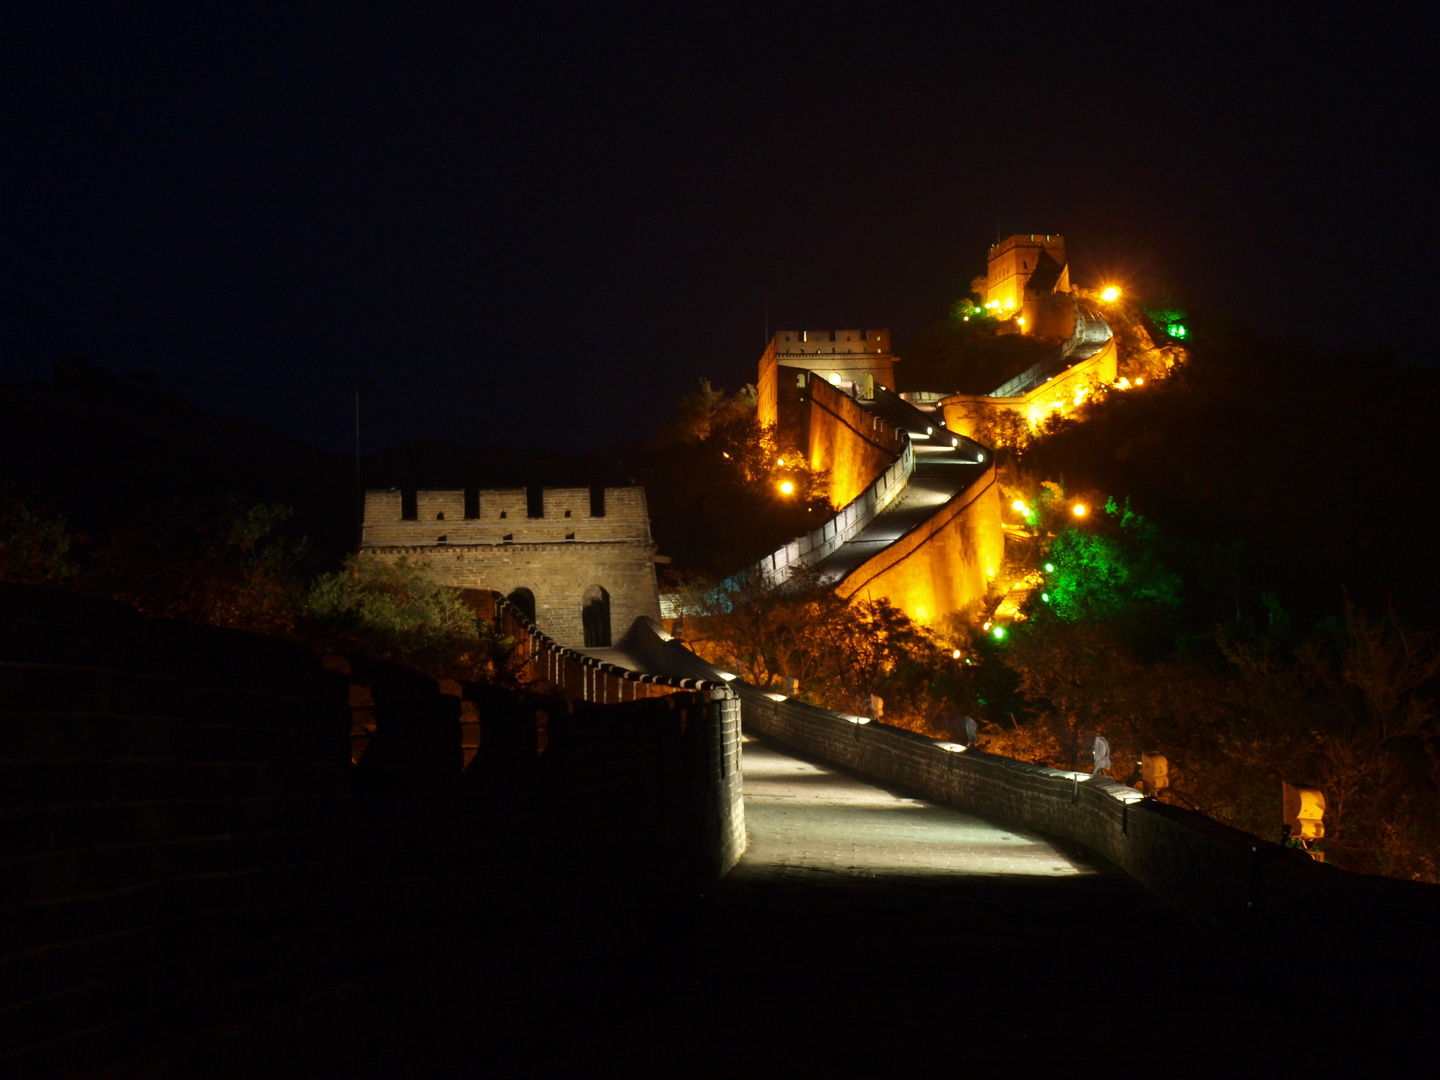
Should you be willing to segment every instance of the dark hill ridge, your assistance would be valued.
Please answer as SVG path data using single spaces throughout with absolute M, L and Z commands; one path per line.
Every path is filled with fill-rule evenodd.
M 1440 495 L 1433 479 L 1440 456 L 1440 372 L 1398 367 L 1387 357 L 1322 355 L 1298 344 L 1274 343 L 1240 334 L 1219 334 L 1191 346 L 1191 360 L 1176 376 L 1140 393 L 1113 395 L 1082 422 L 1041 440 L 1024 456 L 1024 469 L 1036 476 L 1062 478 L 1069 489 L 1133 498 L 1136 509 L 1205 544 L 1216 545 L 1217 574 L 1233 578 L 1233 604 L 1253 602 L 1262 590 L 1279 590 L 1285 605 L 1332 613 L 1340 605 L 1342 587 L 1362 606 L 1384 610 L 1390 605 L 1427 625 L 1435 625 L 1434 607 L 1440 600 L 1440 563 L 1434 558 Z
M 231 496 L 250 502 L 282 502 L 296 510 L 297 526 L 326 549 L 353 539 L 354 465 L 343 458 L 247 421 L 213 415 L 175 395 L 74 359 L 57 363 L 53 382 L 30 380 L 0 384 L 0 452 L 5 480 L 13 482 L 20 498 L 37 496 L 79 531 L 99 538 L 136 519 L 182 503 L 209 510 Z
M 184 505 L 203 515 L 216 512 L 228 501 L 282 503 L 294 509 L 294 533 L 309 535 L 322 559 L 332 559 L 354 548 L 357 536 L 357 485 L 354 459 L 318 448 L 249 421 L 214 415 L 141 379 L 126 379 L 76 357 L 57 362 L 53 381 L 23 380 L 0 383 L 0 478 L 18 497 L 64 515 L 72 530 L 99 540 L 136 521 Z M 629 482 L 611 456 L 461 445 L 421 439 L 363 458 L 360 472 L 367 487 L 409 486 L 432 487 L 621 484 Z

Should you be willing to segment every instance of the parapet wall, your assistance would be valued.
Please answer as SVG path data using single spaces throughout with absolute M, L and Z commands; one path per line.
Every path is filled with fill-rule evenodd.
M 1082 844 L 1120 867 L 1176 910 L 1205 922 L 1270 929 L 1324 932 L 1340 927 L 1402 935 L 1410 931 L 1433 938 L 1440 915 L 1440 887 L 1351 873 L 1315 863 L 1305 856 L 1185 810 L 1142 797 L 1137 791 L 1108 780 L 1036 766 L 929 738 L 862 717 L 854 717 L 771 696 L 737 681 L 746 729 L 770 736 L 802 752 L 976 813 L 997 817 Z
M 477 513 L 467 518 L 465 490 L 420 490 L 415 493 L 415 518 L 403 517 L 403 493 L 398 489 L 370 490 L 365 493 L 363 547 L 416 547 L 475 544 L 651 541 L 644 487 L 604 488 L 604 514 L 591 516 L 591 491 L 587 488 L 547 488 L 542 491 L 542 516 L 529 518 L 527 489 L 484 489 L 472 493 Z
M 811 469 L 828 471 L 830 478 L 830 502 L 838 509 L 852 502 L 884 473 L 907 446 L 907 434 L 859 405 L 847 394 L 812 373 L 808 375 L 800 401 L 808 401 L 806 449 Z
M 704 888 L 724 874 L 744 850 L 738 699 L 722 686 L 689 690 L 674 679 L 664 697 L 606 705 L 434 680 L 407 668 L 359 657 L 325 657 L 285 640 L 141 617 L 130 608 L 52 590 L 0 584 L 0 826 L 0 1069 L 11 1075 L 91 1075 L 185 1035 L 233 1025 L 266 1011 L 291 1016 L 359 979 L 367 1000 L 408 966 L 507 938 L 516 911 L 575 898 Z
M 784 583 L 799 567 L 815 565 L 857 534 L 902 493 L 915 466 L 914 451 L 907 434 L 902 431 L 903 448 L 898 458 L 868 487 L 829 520 L 810 532 L 784 545 L 735 577 L 752 576 L 770 588 Z
M 1011 413 L 1021 418 L 1033 427 L 1037 426 L 1052 412 L 1066 413 L 1078 406 L 1085 393 L 1095 386 L 1113 383 L 1117 376 L 1119 358 L 1113 336 L 1097 353 L 1066 368 L 1021 395 L 1010 397 L 996 397 L 981 395 L 952 395 L 943 399 L 941 406 L 946 426 L 951 431 L 974 438 L 977 431 L 1001 413 Z
M 885 597 L 914 618 L 925 623 L 986 597 L 989 582 L 1004 564 L 1004 537 L 994 455 L 990 455 L 990 464 L 983 475 L 920 524 L 863 563 L 838 583 L 836 593 L 847 599 L 858 596 Z

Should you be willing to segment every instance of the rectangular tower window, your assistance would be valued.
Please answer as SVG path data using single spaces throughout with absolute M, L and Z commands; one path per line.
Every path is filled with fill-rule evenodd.
M 544 510 L 543 487 L 532 487 L 526 488 L 527 508 L 527 518 L 544 518 Z
M 418 510 L 417 491 L 413 488 L 401 488 L 401 520 L 418 520 Z
M 480 515 L 479 502 L 479 490 L 474 488 L 465 488 L 464 493 L 464 508 L 463 515 L 465 519 L 470 520 L 478 519 Z
M 590 517 L 604 517 L 606 512 L 605 499 L 605 488 L 601 486 L 591 486 L 590 491 Z

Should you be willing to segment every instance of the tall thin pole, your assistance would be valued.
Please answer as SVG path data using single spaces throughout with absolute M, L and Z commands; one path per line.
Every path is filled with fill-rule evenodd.
M 355 388 L 354 401 L 355 429 L 355 485 L 357 532 L 357 551 L 363 541 L 363 490 L 361 478 L 360 407 L 360 397 L 357 383 Z

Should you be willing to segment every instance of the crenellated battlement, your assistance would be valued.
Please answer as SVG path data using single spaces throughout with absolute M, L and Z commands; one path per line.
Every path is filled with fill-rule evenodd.
M 647 505 L 643 487 L 421 490 L 412 493 L 396 489 L 370 490 L 365 493 L 362 548 L 427 547 L 510 544 L 651 542 Z
M 361 549 L 382 562 L 413 561 L 437 582 L 464 589 L 494 590 L 509 598 L 546 634 L 565 647 L 610 647 L 613 634 L 623 633 L 639 616 L 659 617 L 655 559 L 644 487 L 420 490 L 385 489 L 366 491 Z

